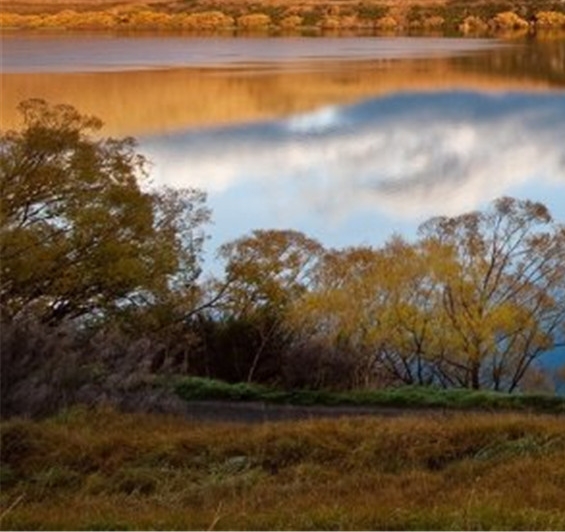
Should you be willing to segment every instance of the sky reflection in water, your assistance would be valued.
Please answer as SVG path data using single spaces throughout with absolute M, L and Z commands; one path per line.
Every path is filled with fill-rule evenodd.
M 212 247 L 257 228 L 290 228 L 299 230 L 319 239 L 327 246 L 343 246 L 361 244 L 381 244 L 394 230 L 411 237 L 420 222 L 434 215 L 454 215 L 481 207 L 496 197 L 509 195 L 542 201 L 548 205 L 558 220 L 565 221 L 565 97 L 564 93 L 534 94 L 486 94 L 465 92 L 402 94 L 367 100 L 354 105 L 327 107 L 314 112 L 281 120 L 220 128 L 189 130 L 175 134 L 142 139 L 141 147 L 153 162 L 153 177 L 156 183 L 177 186 L 196 186 L 208 191 L 215 222 Z

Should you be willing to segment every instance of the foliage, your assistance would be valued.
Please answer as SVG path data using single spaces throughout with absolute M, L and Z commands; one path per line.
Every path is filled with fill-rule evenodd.
M 375 390 L 360 390 L 339 393 L 321 390 L 284 390 L 255 384 L 243 383 L 230 384 L 217 380 L 195 377 L 185 377 L 176 380 L 175 389 L 179 396 L 188 401 L 199 400 L 248 401 L 301 405 L 320 405 L 333 406 L 340 405 L 433 408 L 513 410 L 525 410 L 539 412 L 565 413 L 565 398 L 546 394 L 511 394 L 496 392 L 414 386 L 405 386 Z
M 22 130 L 4 132 L 0 139 L 0 186 L 2 193 L 0 216 L 0 254 L 2 258 L 1 304 L 4 318 L 14 319 L 30 312 L 44 321 L 54 324 L 70 318 L 85 316 L 103 316 L 158 298 L 165 298 L 180 282 L 188 291 L 199 274 L 199 261 L 204 237 L 201 228 L 210 215 L 203 205 L 205 195 L 195 190 L 149 192 L 142 189 L 147 163 L 136 151 L 133 139 L 98 138 L 91 135 L 102 127 L 98 119 L 82 116 L 72 107 L 64 105 L 50 106 L 42 100 L 29 100 L 19 106 L 24 119 Z
M 362 19 L 366 19 L 373 20 L 378 19 L 384 17 L 387 13 L 388 9 L 389 8 L 381 4 L 366 2 L 361 2 L 356 9 L 357 16 Z
M 298 332 L 298 342 L 336 347 L 357 353 L 359 374 L 352 386 L 370 386 L 372 377 L 385 373 L 407 384 L 455 386 L 514 390 L 542 352 L 549 350 L 563 332 L 560 328 L 565 321 L 565 228 L 555 222 L 542 204 L 503 198 L 494 203 L 489 211 L 471 213 L 453 218 L 435 218 L 422 225 L 420 239 L 414 245 L 395 237 L 381 249 L 361 248 L 326 253 L 318 268 L 311 289 L 293 305 L 291 316 L 293 326 Z
M 280 24 L 281 28 L 286 29 L 295 29 L 301 26 L 304 20 L 302 16 L 296 15 L 290 15 L 281 19 Z
M 263 28 L 267 28 L 271 25 L 272 21 L 270 16 L 263 13 L 252 13 L 250 14 L 243 15 L 237 18 L 236 23 L 238 28 L 250 30 L 250 29 Z
M 113 6 L 104 10 L 94 2 L 71 5 L 74 9 L 57 10 L 56 5 L 27 6 L 18 13 L 19 6 L 10 6 L 10 11 L 0 13 L 0 27 L 8 29 L 26 29 L 49 28 L 81 30 L 102 29 L 109 30 L 210 31 L 230 30 L 238 27 L 246 31 L 253 28 L 266 30 L 280 28 L 305 30 L 322 27 L 333 28 L 371 28 L 375 22 L 376 29 L 435 30 L 440 27 L 448 31 L 459 29 L 464 33 L 473 33 L 476 29 L 496 34 L 502 32 L 527 29 L 529 23 L 538 28 L 562 28 L 565 11 L 563 3 L 556 0 L 528 0 L 469 2 L 458 0 L 451 0 L 446 3 L 431 3 L 405 2 L 391 6 L 384 2 L 364 1 L 340 5 L 323 0 L 312 3 L 258 2 L 203 2 L 196 0 L 178 0 L 170 3 L 145 5 L 141 4 Z M 489 27 L 477 24 L 477 21 L 489 21 Z
M 307 290 L 313 269 L 322 252 L 322 245 L 298 231 L 256 230 L 252 234 L 224 244 L 219 250 L 218 255 L 225 263 L 224 279 L 217 281 L 214 292 L 222 294 L 216 301 L 209 325 L 217 324 L 212 333 L 217 338 L 235 338 L 234 346 L 248 352 L 247 356 L 235 354 L 242 361 L 249 359 L 244 365 L 248 381 L 252 381 L 256 371 L 265 359 L 277 359 L 288 343 L 291 332 L 286 326 L 287 307 Z M 246 337 L 247 341 L 238 346 L 237 339 Z M 224 348 L 219 350 L 221 356 L 230 350 Z
M 323 420 L 254 425 L 202 425 L 176 418 L 119 414 L 106 410 L 74 410 L 40 423 L 18 420 L 2 424 L 2 470 L 9 468 L 11 478 L 0 494 L 3 529 L 207 529 L 212 526 L 234 530 L 265 529 L 560 529 L 565 527 L 563 489 L 565 456 L 564 423 L 562 418 L 524 415 L 458 415 L 368 419 Z
M 314 266 L 322 251 L 321 244 L 297 231 L 255 230 L 250 235 L 222 245 L 218 254 L 225 262 L 225 277 L 228 283 L 222 302 L 222 307 L 235 317 L 240 317 L 264 308 L 279 312 L 284 310 L 287 305 L 306 291 Z
M 542 11 L 535 14 L 536 21 L 536 27 L 543 28 L 565 28 L 565 14 L 559 12 L 551 11 Z
M 465 34 L 472 33 L 478 33 L 483 32 L 487 29 L 488 25 L 479 17 L 470 15 L 466 17 L 460 25 L 459 28 L 461 32 Z
M 509 29 L 514 30 L 528 28 L 528 22 L 520 17 L 515 13 L 510 11 L 506 11 L 497 14 L 490 22 L 495 28 L 504 30 L 505 29 Z
M 440 264 L 432 265 L 435 276 L 441 281 L 441 309 L 453 338 L 447 338 L 445 362 L 461 370 L 462 374 L 456 377 L 459 382 L 477 388 L 485 381 L 496 389 L 514 390 L 534 360 L 544 351 L 549 349 L 562 332 L 560 328 L 565 321 L 565 227 L 554 222 L 546 207 L 539 203 L 503 198 L 495 201 L 489 212 L 472 213 L 451 219 L 441 218 L 431 220 L 421 227 L 425 248 L 434 252 L 437 245 L 448 252 L 450 256 L 442 256 Z
M 182 365 L 183 350 L 191 346 L 179 341 L 178 335 L 171 339 L 164 335 L 147 330 L 143 332 L 133 332 L 115 324 L 89 330 L 67 323 L 56 326 L 49 325 L 30 318 L 2 324 L 2 348 L 0 352 L 1 379 L 0 386 L 0 413 L 3 419 L 15 416 L 44 417 L 77 404 L 93 405 L 102 404 L 112 404 L 119 408 L 149 411 L 154 409 L 174 411 L 175 405 L 182 402 L 170 393 L 167 387 L 157 387 L 156 372 L 179 371 Z

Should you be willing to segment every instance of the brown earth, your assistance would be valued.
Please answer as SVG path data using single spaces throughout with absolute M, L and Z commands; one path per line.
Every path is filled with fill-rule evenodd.
M 212 423 L 234 423 L 257 424 L 271 422 L 359 417 L 366 418 L 392 418 L 415 417 L 443 419 L 465 415 L 483 415 L 488 414 L 501 415 L 501 410 L 475 409 L 460 410 L 453 408 L 408 406 L 404 407 L 386 406 L 325 406 L 317 405 L 309 406 L 285 404 L 273 404 L 264 402 L 205 400 L 186 401 L 166 390 L 132 392 L 119 395 L 109 402 L 112 407 L 124 412 L 148 414 L 161 414 L 179 416 L 189 421 Z M 563 414 L 544 414 L 549 418 L 562 419 Z

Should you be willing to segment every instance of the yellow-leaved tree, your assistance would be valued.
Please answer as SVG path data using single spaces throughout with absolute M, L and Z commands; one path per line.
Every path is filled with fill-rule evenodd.
M 539 203 L 505 197 L 495 201 L 489 209 L 483 212 L 475 212 L 452 218 L 436 218 L 424 223 L 420 230 L 423 246 L 428 248 L 430 266 L 440 284 L 441 305 L 435 309 L 444 324 L 442 335 L 444 371 L 454 376 L 459 384 L 477 389 L 484 386 L 500 390 L 513 391 L 536 359 L 544 352 L 552 348 L 563 329 L 565 318 L 565 227 L 553 220 L 547 208 Z M 438 250 L 442 250 L 441 261 L 434 260 Z
M 538 203 L 501 197 L 488 210 L 455 217 L 434 218 L 421 226 L 419 240 L 411 244 L 396 236 L 381 248 L 357 248 L 327 253 L 319 263 L 310 288 L 292 305 L 292 326 L 298 329 L 303 342 L 315 344 L 318 349 L 339 350 L 341 356 L 354 357 L 356 373 L 351 386 L 370 386 L 373 382 L 394 381 L 409 384 L 428 384 L 513 391 L 542 354 L 552 349 L 565 332 L 565 228 L 553 220 L 546 207 Z
M 313 270 L 323 251 L 322 246 L 315 240 L 293 230 L 255 230 L 250 234 L 225 244 L 219 250 L 219 256 L 225 263 L 224 289 L 215 306 L 216 312 L 215 318 L 226 330 L 233 340 L 236 331 L 245 332 L 246 340 L 241 346 L 250 358 L 239 363 L 245 372 L 244 378 L 251 382 L 261 364 L 268 360 L 272 364 L 280 365 L 280 356 L 288 344 L 287 314 L 289 306 L 307 290 L 310 284 Z
M 183 290 L 182 299 L 195 299 L 195 286 L 204 236 L 202 228 L 209 216 L 202 193 L 196 190 L 172 191 L 151 191 L 141 186 L 146 176 L 146 160 L 136 152 L 134 139 L 103 138 L 97 133 L 102 124 L 98 119 L 82 115 L 71 106 L 61 105 L 51 106 L 42 100 L 28 100 L 19 105 L 23 120 L 21 129 L 2 133 L 0 140 L 0 251 L 2 273 L 0 291 L 3 319 L 10 319 L 29 314 L 46 323 L 53 324 L 83 316 L 104 318 L 118 312 L 179 298 L 179 285 Z M 191 301 L 185 311 L 196 303 Z

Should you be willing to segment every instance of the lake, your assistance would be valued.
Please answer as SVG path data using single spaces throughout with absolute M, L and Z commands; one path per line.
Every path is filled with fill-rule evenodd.
M 290 228 L 303 231 L 331 248 L 361 244 L 379 245 L 395 232 L 412 237 L 419 223 L 434 215 L 454 215 L 482 207 L 498 196 L 507 195 L 543 201 L 558 220 L 565 221 L 565 39 L 512 40 L 439 38 L 326 37 L 238 38 L 92 34 L 13 33 L 2 36 L 2 128 L 17 125 L 16 104 L 31 96 L 73 105 L 106 121 L 105 134 L 134 136 L 151 162 L 151 182 L 178 187 L 200 187 L 207 192 L 215 223 L 210 228 L 208 267 L 214 269 L 213 255 L 217 245 L 258 228 Z M 560 363 L 562 352 L 552 357 Z
M 395 232 L 411 237 L 419 224 L 432 215 L 454 215 L 483 206 L 503 194 L 545 202 L 559 221 L 565 221 L 565 39 L 494 40 L 490 39 L 353 37 L 343 38 L 205 38 L 87 34 L 12 34 L 2 36 L 2 128 L 17 126 L 16 104 L 25 98 L 40 97 L 55 103 L 69 103 L 106 121 L 105 134 L 134 136 L 151 162 L 151 179 L 154 184 L 205 189 L 213 214 L 207 266 L 214 271 L 214 250 L 222 243 L 258 228 L 290 228 L 305 232 L 329 247 L 382 243 Z M 547 364 L 563 363 L 565 348 L 547 355 Z

